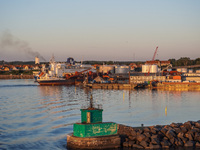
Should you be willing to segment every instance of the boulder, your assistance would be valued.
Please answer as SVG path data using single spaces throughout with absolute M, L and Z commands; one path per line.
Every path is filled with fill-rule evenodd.
M 144 135 L 147 137 L 151 137 L 151 134 L 148 132 L 144 132 Z
M 193 137 L 192 133 L 188 132 L 185 134 L 185 137 L 189 139 L 189 141 L 193 141 Z
M 141 134 L 139 135 L 137 135 L 137 139 L 140 143 L 142 141 L 147 137 L 145 135 Z
M 151 143 L 155 145 L 159 145 L 160 144 L 160 140 L 159 139 L 155 137 L 156 138 L 152 137 L 151 138 Z
M 142 130 L 144 130 L 144 132 L 150 132 L 150 128 L 146 127 Z
M 150 142 L 149 149 L 160 149 L 162 147 L 159 145 L 155 145 L 151 143 Z
M 186 147 L 194 147 L 195 146 L 195 142 L 193 141 L 188 141 L 183 145 Z
M 200 128 L 200 122 L 196 122 L 195 125 L 196 128 Z
M 188 142 L 188 138 L 184 138 L 186 137 L 182 138 L 181 138 L 184 144 Z
M 200 136 L 196 136 L 195 139 L 195 141 L 200 142 Z
M 178 146 L 183 146 L 184 144 L 182 140 L 180 139 L 182 138 L 177 138 L 179 139 L 175 140 L 175 145 Z
M 151 133 L 153 134 L 157 134 L 159 130 L 155 127 L 154 127 L 152 128 L 151 129 Z
M 136 136 L 137 134 L 138 133 L 134 130 L 133 129 L 130 133 L 131 136 Z
M 185 133 L 181 132 L 177 134 L 177 137 L 182 139 L 183 137 L 184 139 L 184 134 Z
M 180 124 L 178 123 L 172 123 L 169 125 L 173 128 L 179 128 Z
M 200 142 L 196 142 L 195 146 L 198 147 L 200 147 Z
M 180 128 L 183 133 L 186 133 L 188 131 L 186 127 L 185 126 L 181 126 Z
M 129 142 L 123 142 L 123 147 L 129 147 Z
M 161 131 L 165 136 L 168 130 L 167 128 L 162 128 Z
M 129 135 L 131 136 L 127 137 L 132 141 L 135 141 L 136 140 L 136 136 Z
M 133 148 L 143 149 L 143 146 L 137 144 L 133 144 L 132 147 Z
M 132 147 L 133 144 L 135 144 L 135 141 L 129 141 L 128 144 L 129 147 Z
M 176 133 L 177 134 L 181 132 L 181 129 L 179 128 L 174 128 L 174 129 Z
M 170 139 L 174 137 L 176 137 L 176 135 L 175 131 L 171 129 L 172 130 L 167 131 L 166 136 Z
M 149 148 L 149 143 L 145 141 L 143 141 L 139 144 L 142 146 L 146 149 L 148 146 Z
M 164 140 L 159 143 L 163 146 L 161 147 L 164 148 L 168 149 L 171 145 L 171 144 L 168 140 Z
M 190 130 L 192 126 L 192 122 L 190 121 L 186 122 L 182 125 L 188 130 Z
M 145 141 L 149 143 L 150 143 L 151 139 L 150 137 L 147 137 L 143 140 Z

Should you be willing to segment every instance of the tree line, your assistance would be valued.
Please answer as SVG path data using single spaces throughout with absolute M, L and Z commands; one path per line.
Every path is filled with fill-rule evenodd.
M 173 67 L 174 66 L 185 66 L 196 65 L 200 65 L 200 58 L 197 58 L 193 60 L 188 57 L 181 57 L 181 58 L 177 60 L 175 59 L 169 59 L 168 62 L 169 60 Z

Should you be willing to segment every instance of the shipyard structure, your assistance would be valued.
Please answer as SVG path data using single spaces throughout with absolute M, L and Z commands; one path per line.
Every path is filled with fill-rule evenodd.
M 118 64 L 112 65 L 88 65 L 80 63 L 75 63 L 74 59 L 70 57 L 66 62 L 60 63 L 55 61 L 53 56 L 49 64 L 42 65 L 41 71 L 37 74 L 35 76 L 36 81 L 41 85 L 80 85 L 85 87 L 100 88 L 116 89 L 131 88 L 131 89 L 136 88 L 140 88 L 151 87 L 155 88 L 158 87 L 162 87 L 172 85 L 193 85 L 199 89 L 200 81 L 200 65 L 191 66 L 183 67 L 185 66 L 179 67 L 173 67 L 170 63 L 170 61 L 147 61 L 143 64 L 137 65 L 134 62 L 129 65 L 116 65 Z

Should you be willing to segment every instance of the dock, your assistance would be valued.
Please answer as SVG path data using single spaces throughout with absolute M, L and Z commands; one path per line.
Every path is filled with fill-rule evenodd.
M 153 86 L 150 84 L 145 87 L 149 89 L 166 90 L 183 91 L 200 91 L 200 83 L 196 83 L 188 82 L 190 83 L 176 82 L 164 82 L 160 83 L 157 83 L 156 86 Z M 134 90 L 137 85 L 138 84 L 127 84 L 111 83 L 89 83 L 91 84 L 86 84 L 85 87 L 88 87 L 94 89 L 105 89 L 122 90 L 126 89 L 129 90 Z

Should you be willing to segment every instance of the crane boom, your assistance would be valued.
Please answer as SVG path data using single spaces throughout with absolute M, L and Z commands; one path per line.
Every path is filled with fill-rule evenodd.
M 158 46 L 157 46 L 153 56 L 152 61 L 154 61 L 158 48 Z
M 158 46 L 157 46 L 152 59 L 152 63 L 154 61 L 158 48 Z M 149 67 L 148 76 L 149 76 L 151 68 L 152 67 Z

